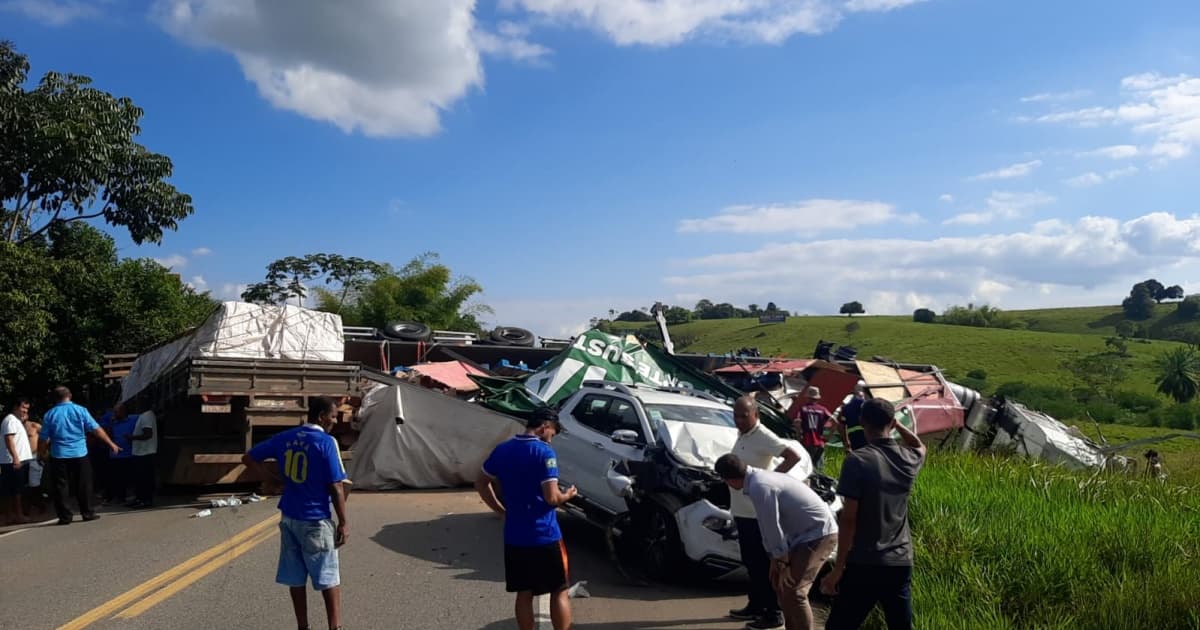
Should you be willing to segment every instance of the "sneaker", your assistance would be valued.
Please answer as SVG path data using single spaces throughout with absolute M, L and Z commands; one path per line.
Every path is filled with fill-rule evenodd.
M 732 619 L 749 621 L 758 619 L 761 613 L 748 605 L 740 609 L 733 609 L 728 612 L 728 617 Z
M 87 522 L 94 521 L 100 519 L 100 514 L 89 514 L 91 515 L 82 516 L 82 521 Z
M 57 520 L 57 525 L 69 525 L 71 524 L 73 519 L 71 518 L 61 518 Z
M 761 616 L 745 626 L 746 630 L 780 630 L 784 628 L 785 624 L 781 618 L 773 616 Z

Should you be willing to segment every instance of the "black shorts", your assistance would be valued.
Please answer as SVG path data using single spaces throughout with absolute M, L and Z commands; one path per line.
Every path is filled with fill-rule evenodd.
M 21 495 L 28 484 L 29 474 L 29 462 L 25 462 L 19 470 L 14 469 L 13 464 L 0 464 L 0 496 L 8 497 Z
M 569 564 L 565 546 L 561 540 L 547 545 L 529 547 L 505 545 L 505 571 L 507 592 L 531 592 L 535 595 L 539 595 L 556 592 L 567 588 Z

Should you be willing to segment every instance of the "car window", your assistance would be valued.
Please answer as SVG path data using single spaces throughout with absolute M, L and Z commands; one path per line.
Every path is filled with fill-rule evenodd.
M 735 427 L 732 410 L 688 405 L 662 404 L 645 404 L 646 414 L 656 422 L 660 420 L 684 422 L 720 426 Z
M 589 394 L 582 399 L 572 412 L 573 418 L 589 428 L 607 435 L 611 435 L 613 423 L 608 410 L 614 401 L 612 397 L 600 394 Z
M 644 440 L 645 436 L 635 408 L 629 403 L 619 399 L 613 401 L 610 410 L 610 415 L 614 422 L 614 426 L 613 430 L 631 430 L 636 432 L 639 437 Z

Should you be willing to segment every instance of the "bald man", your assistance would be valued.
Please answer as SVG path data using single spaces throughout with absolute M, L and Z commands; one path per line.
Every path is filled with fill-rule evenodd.
M 764 546 L 754 507 L 748 496 L 741 492 L 732 492 L 731 497 L 731 509 L 738 531 L 741 556 L 749 576 L 748 604 L 743 608 L 729 611 L 730 618 L 750 621 L 745 627 L 750 630 L 769 630 L 783 627 L 783 616 L 774 588 L 770 580 L 770 559 Z M 758 402 L 748 394 L 738 399 L 734 406 L 734 418 L 739 434 L 731 453 L 746 465 L 761 470 L 771 470 L 775 457 L 783 457 L 783 462 L 773 470 L 785 474 L 801 460 L 801 454 L 759 421 Z

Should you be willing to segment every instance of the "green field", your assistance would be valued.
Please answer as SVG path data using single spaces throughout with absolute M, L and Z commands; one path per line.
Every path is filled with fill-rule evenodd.
M 1100 335 L 1116 335 L 1116 326 L 1125 319 L 1122 309 L 1118 304 L 1113 306 L 1101 306 L 1007 311 L 1012 315 L 1026 323 L 1028 330 L 1043 332 L 1067 333 Z M 1176 303 L 1170 302 L 1158 305 L 1152 318 L 1138 323 L 1146 327 L 1149 338 L 1160 339 L 1176 337 L 1182 332 L 1200 332 L 1200 323 L 1181 320 L 1176 314 Z
M 1029 330 L 1010 330 L 914 323 L 910 317 L 894 316 L 846 317 L 803 316 L 790 318 L 783 324 L 760 324 L 754 319 L 703 320 L 670 327 L 677 351 L 724 354 L 745 346 L 757 347 L 764 356 L 808 357 L 821 339 L 854 345 L 865 360 L 878 355 L 900 362 L 936 364 L 953 377 L 961 377 L 974 368 L 986 370 L 990 388 L 1013 381 L 1068 387 L 1077 386 L 1072 376 L 1060 367 L 1063 362 L 1073 358 L 1106 351 L 1104 337 L 1096 334 L 1070 333 L 1048 333 Z M 1178 343 L 1161 341 L 1135 342 L 1129 344 L 1130 357 L 1122 360 L 1128 374 L 1124 389 L 1148 393 L 1155 391 L 1153 363 L 1159 354 Z M 861 328 L 851 336 L 844 329 L 852 320 Z
M 917 627 L 959 629 L 1055 628 L 1080 629 L 1200 628 L 1200 565 L 1195 561 L 1200 555 L 1200 495 L 1189 488 L 1105 474 L 1074 473 L 1026 461 L 961 454 L 934 453 L 917 480 L 910 511 L 915 546 L 914 603 Z M 876 621 L 866 627 L 882 628 Z

